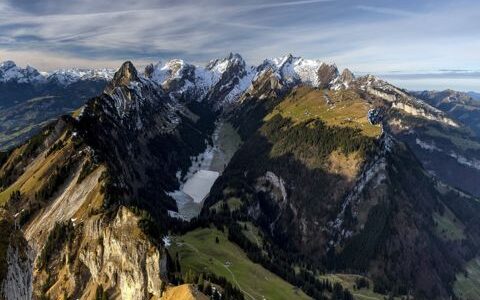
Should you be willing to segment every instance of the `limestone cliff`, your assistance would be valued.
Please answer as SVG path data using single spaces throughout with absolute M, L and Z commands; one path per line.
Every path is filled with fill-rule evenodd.
M 46 286 L 45 294 L 53 299 L 58 299 L 64 295 L 77 299 L 90 299 L 94 297 L 99 287 L 112 299 L 130 299 L 135 300 L 149 299 L 153 296 L 160 297 L 167 273 L 167 257 L 162 249 L 151 243 L 138 226 L 139 217 L 125 207 L 120 207 L 113 218 L 103 215 L 95 215 L 81 224 L 75 226 L 73 239 L 66 242 L 61 249 L 54 249 L 59 254 L 51 259 L 46 267 L 42 267 L 35 270 L 35 292 Z
M 32 269 L 33 267 L 32 252 L 21 232 L 18 230 L 12 217 L 8 215 L 4 209 L 0 209 L 0 226 L 1 230 L 0 245 L 0 299 L 31 299 L 32 289 Z

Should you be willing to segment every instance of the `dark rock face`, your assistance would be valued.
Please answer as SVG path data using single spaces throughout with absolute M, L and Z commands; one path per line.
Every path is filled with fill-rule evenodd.
M 154 67 L 153 64 L 148 64 L 145 68 L 144 73 L 145 77 L 150 78 L 151 78 L 152 75 L 154 71 Z
M 354 74 L 348 69 L 344 69 L 341 74 L 340 76 L 340 80 L 345 84 L 347 85 L 351 83 L 355 78 Z
M 319 69 L 318 71 L 318 75 L 320 83 L 320 88 L 326 88 L 330 87 L 331 82 L 338 76 L 338 69 L 333 65 L 322 64 Z

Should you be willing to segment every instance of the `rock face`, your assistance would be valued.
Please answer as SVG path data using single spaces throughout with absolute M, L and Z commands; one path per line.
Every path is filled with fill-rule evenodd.
M 173 97 L 152 79 L 140 77 L 133 66 L 127 62 L 120 69 L 102 95 L 93 99 L 87 104 L 79 121 L 80 130 L 87 142 L 106 163 L 110 172 L 114 174 L 115 188 L 118 192 L 118 197 L 124 204 L 132 201 L 141 202 L 144 209 L 160 218 L 168 210 L 176 211 L 175 202 L 164 192 L 176 190 L 178 183 L 176 177 L 177 171 L 184 172 L 188 169 L 191 156 L 195 156 L 206 148 L 206 140 L 213 130 L 213 112 L 197 102 L 183 102 Z M 196 134 L 192 134 L 192 128 L 197 128 Z
M 11 244 L 7 251 L 7 257 L 8 271 L 6 277 L 3 282 L 2 287 L 3 294 L 5 299 L 31 299 L 33 291 L 32 277 L 33 271 L 33 253 L 24 239 L 18 245 Z
M 342 82 L 348 86 L 355 78 L 354 74 L 348 69 L 344 69 L 341 74 L 340 79 Z
M 33 253 L 18 227 L 16 227 L 15 222 L 5 209 L 0 209 L 0 226 L 1 230 L 0 245 L 0 299 L 31 299 L 33 288 L 32 282 L 33 266 Z
M 92 219 L 84 224 L 83 233 L 83 241 L 80 247 L 78 258 L 88 269 L 91 276 L 90 280 L 98 284 L 103 284 L 104 289 L 111 289 L 119 291 L 120 298 L 138 300 L 147 299 L 149 295 L 160 296 L 162 285 L 167 275 L 166 263 L 166 256 L 162 254 L 158 248 L 149 242 L 147 237 L 140 230 L 137 225 L 139 218 L 123 206 L 112 221 L 107 224 L 105 219 Z
M 335 78 L 337 78 L 339 74 L 338 75 L 338 70 L 335 65 L 330 65 L 322 64 L 318 70 L 319 83 L 320 82 L 321 83 L 319 87 L 322 88 L 327 88 L 331 85 Z

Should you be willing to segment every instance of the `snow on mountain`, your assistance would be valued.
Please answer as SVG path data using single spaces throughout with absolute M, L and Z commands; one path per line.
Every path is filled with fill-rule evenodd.
M 48 81 L 54 80 L 63 85 L 68 85 L 81 80 L 103 80 L 108 81 L 112 79 L 115 72 L 115 69 L 82 69 L 75 68 L 71 69 L 62 69 L 54 71 L 46 76 Z
M 237 97 L 248 88 L 253 78 L 253 68 L 248 72 L 245 71 L 245 63 L 242 57 L 237 54 L 230 54 L 227 58 L 212 60 L 205 66 L 196 66 L 179 59 L 175 59 L 168 61 L 163 64 L 160 62 L 154 65 L 149 65 L 145 70 L 144 76 L 161 85 L 173 98 L 177 98 L 187 95 L 193 95 L 200 101 L 206 98 L 213 98 L 212 91 L 220 92 L 226 101 L 230 102 Z
M 40 72 L 36 69 L 30 66 L 23 68 L 19 67 L 12 61 L 5 61 L 0 63 L 0 82 L 7 83 L 5 82 L 28 83 L 40 83 L 55 82 L 66 86 L 75 82 L 83 80 L 105 80 L 107 81 L 112 79 L 115 72 L 113 69 L 80 69 L 76 68 L 72 69 L 62 69 L 54 71 L 50 73 L 46 72 Z
M 29 66 L 25 68 L 21 68 L 16 65 L 13 61 L 5 61 L 0 63 L 0 82 L 10 82 L 15 81 L 19 83 L 30 83 L 44 81 L 45 79 L 43 75 L 39 73 L 36 69 Z
M 330 84 L 339 76 L 337 68 L 334 64 L 330 65 L 320 60 L 310 60 L 299 57 L 295 57 L 290 54 L 288 55 L 271 59 L 266 59 L 257 69 L 259 74 L 268 69 L 273 70 L 279 78 L 283 79 L 287 84 L 302 83 L 317 87 Z M 322 68 L 327 68 L 332 70 L 332 76 L 322 78 L 321 73 Z
M 241 96 L 250 86 L 256 74 L 255 69 L 252 67 L 246 72 L 245 76 L 241 77 L 238 81 L 238 84 L 234 85 L 230 92 L 225 96 L 225 102 L 227 103 L 231 103 L 233 102 Z

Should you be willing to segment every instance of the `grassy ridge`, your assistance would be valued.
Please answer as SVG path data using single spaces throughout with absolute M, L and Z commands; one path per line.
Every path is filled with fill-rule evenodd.
M 365 136 L 376 137 L 381 134 L 381 126 L 370 124 L 367 117 L 368 110 L 371 108 L 369 104 L 357 94 L 353 91 L 349 90 L 343 91 L 333 91 L 315 90 L 305 87 L 301 87 L 292 92 L 288 97 L 273 109 L 273 111 L 264 118 L 266 122 L 278 114 L 285 118 L 289 118 L 296 124 L 309 121 L 315 119 L 320 119 L 329 126 L 349 127 L 351 128 L 360 129 Z

